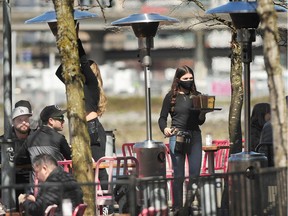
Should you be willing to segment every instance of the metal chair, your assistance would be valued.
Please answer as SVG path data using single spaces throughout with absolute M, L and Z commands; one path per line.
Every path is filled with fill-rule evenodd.
M 64 160 L 62 161 L 57 161 L 58 163 L 58 165 L 62 166 L 64 171 L 70 173 L 72 173 L 72 160 Z
M 99 215 L 103 215 L 103 206 L 112 205 L 114 204 L 113 195 L 113 186 L 111 183 L 116 180 L 120 177 L 132 175 L 138 176 L 139 172 L 139 165 L 138 161 L 135 157 L 129 156 L 123 157 L 125 156 L 107 157 L 106 156 L 101 158 L 96 162 L 94 162 L 95 171 L 95 175 L 96 191 L 95 190 L 96 198 L 96 209 L 97 213 L 99 209 Z M 107 172 L 108 172 L 108 182 L 100 182 L 99 177 L 99 170 L 105 168 L 106 168 Z M 108 186 L 107 190 L 105 190 L 101 188 L 101 184 L 107 184 Z
M 214 154 L 214 170 L 217 171 L 217 170 L 226 173 L 228 169 L 228 161 L 230 149 L 228 148 L 226 149 L 220 149 L 216 152 Z M 209 175 L 208 172 L 208 162 L 207 164 L 208 159 L 208 155 L 209 154 L 205 153 L 203 159 L 201 171 L 201 174 L 199 175 Z M 229 140 L 213 140 L 212 143 L 213 145 L 224 146 L 229 146 L 230 144 Z
M 55 204 L 51 205 L 49 205 L 45 210 L 44 215 L 47 216 L 54 216 L 55 214 L 55 212 L 58 206 Z
M 83 203 L 84 204 L 79 204 L 74 210 L 72 214 L 72 216 L 83 216 L 86 209 L 87 208 L 87 204 Z
M 172 161 L 170 153 L 169 143 L 167 143 L 165 144 L 166 150 L 166 159 L 166 178 L 173 178 L 174 174 L 173 165 L 172 166 Z M 171 204 L 172 206 L 174 202 L 173 197 L 173 185 L 172 180 L 170 181 L 171 180 L 167 181 L 168 197 L 168 203 L 170 200 Z
M 123 144 L 121 150 L 122 148 L 122 155 L 125 156 L 134 156 L 135 158 L 135 153 L 133 151 L 133 147 L 135 143 L 125 143 Z

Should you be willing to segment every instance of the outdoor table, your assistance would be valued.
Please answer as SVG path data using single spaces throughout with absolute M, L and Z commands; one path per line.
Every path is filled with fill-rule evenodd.
M 99 167 L 99 168 L 103 169 L 104 168 L 109 168 L 110 164 L 109 166 L 109 162 L 102 162 Z M 136 167 L 135 163 L 127 163 L 127 167 L 131 168 Z M 120 168 L 123 168 L 125 164 L 123 163 L 118 164 L 120 165 Z M 113 166 L 113 168 L 117 168 L 117 163 L 114 163 Z M 93 163 L 93 168 L 96 168 L 96 163 Z
M 222 145 L 224 146 L 218 145 L 210 145 L 208 146 L 204 145 L 203 147 L 202 145 L 202 150 L 206 152 L 208 156 L 208 172 L 209 174 L 213 174 L 215 173 L 214 166 L 214 153 L 218 151 L 220 149 L 227 149 L 231 147 L 226 145 L 227 146 Z
M 22 214 L 23 213 L 17 212 L 6 212 L 5 216 L 21 216 Z

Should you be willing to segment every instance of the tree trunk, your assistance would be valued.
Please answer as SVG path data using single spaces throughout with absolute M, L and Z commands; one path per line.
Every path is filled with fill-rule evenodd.
M 231 51 L 232 49 L 231 62 L 231 66 L 230 79 L 232 92 L 231 93 L 231 99 L 229 115 L 229 135 L 230 141 L 232 145 L 231 146 L 230 154 L 238 153 L 242 151 L 242 140 L 241 117 L 241 113 L 243 102 L 243 92 L 242 71 L 241 50 L 241 46 L 237 40 L 237 31 L 232 29 Z
M 53 0 L 54 5 L 57 16 L 58 27 L 57 40 L 57 46 L 60 53 L 63 70 L 63 75 L 66 87 L 66 91 L 68 114 L 72 151 L 73 166 L 74 174 L 78 182 L 85 183 L 94 182 L 92 158 L 90 147 L 90 139 L 88 133 L 85 116 L 84 102 L 83 79 L 80 72 L 78 48 L 77 43 L 75 25 L 73 14 L 73 1 L 69 0 Z M 84 194 L 84 202 L 88 204 L 88 207 L 84 215 L 95 215 L 95 192 L 94 187 L 81 186 Z
M 280 167 L 287 166 L 288 153 L 287 152 L 287 108 L 285 104 L 285 99 L 282 68 L 280 64 L 280 58 L 278 42 L 279 42 L 279 36 L 277 24 L 277 17 L 272 0 L 259 0 L 257 10 L 260 17 L 261 23 L 261 28 L 264 32 L 264 42 L 263 46 L 264 50 L 264 58 L 266 70 L 268 74 L 268 84 L 270 96 L 271 112 L 271 117 L 273 128 L 274 161 L 276 167 Z

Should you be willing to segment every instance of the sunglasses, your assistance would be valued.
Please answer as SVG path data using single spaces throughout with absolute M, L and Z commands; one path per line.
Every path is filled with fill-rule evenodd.
M 64 116 L 56 116 L 58 117 L 54 117 L 51 119 L 57 120 L 61 122 L 64 122 Z

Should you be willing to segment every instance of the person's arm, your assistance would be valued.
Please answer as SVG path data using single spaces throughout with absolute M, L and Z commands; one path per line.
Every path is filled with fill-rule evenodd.
M 57 187 L 53 185 L 48 185 L 47 187 L 43 186 L 40 191 L 35 201 L 26 198 L 22 203 L 25 210 L 28 214 L 29 215 L 44 215 L 44 213 L 46 209 L 49 205 L 55 204 L 60 206 L 59 200 L 61 196 L 60 197 L 61 190 L 59 190 L 59 186 Z M 19 204 L 21 204 L 20 201 Z
M 89 61 L 88 61 L 86 53 L 82 45 L 82 43 L 80 39 L 77 39 L 78 47 L 79 58 L 81 67 L 81 71 L 85 77 L 85 82 L 88 86 L 89 85 L 93 86 L 94 90 L 98 85 L 98 81 L 92 70 L 91 70 Z M 62 65 L 62 63 L 58 68 L 55 74 L 64 84 L 64 80 L 62 72 L 63 72 Z
M 161 108 L 160 116 L 158 120 L 158 123 L 159 127 L 163 134 L 168 135 L 169 135 L 169 133 L 168 129 L 171 129 L 167 127 L 167 119 L 169 114 L 170 108 L 171 107 L 170 100 L 171 94 L 168 93 L 164 98 L 162 105 L 162 110 Z M 165 130 L 166 128 L 166 132 Z
M 89 94 L 91 95 L 91 98 L 95 100 L 94 103 L 96 103 L 98 102 L 99 94 L 98 86 L 99 84 L 96 76 L 92 70 L 90 66 L 90 64 L 87 58 L 86 52 L 85 51 L 82 45 L 82 43 L 80 39 L 77 40 L 78 46 L 79 55 L 81 66 L 81 71 L 83 74 L 85 78 L 85 84 L 88 90 L 89 90 Z
M 206 115 L 207 111 L 201 111 L 198 118 L 198 125 L 200 125 L 204 124 L 204 123 L 206 120 Z
M 62 135 L 60 147 L 60 151 L 66 160 L 71 160 L 71 149 L 65 137 L 63 136 Z

